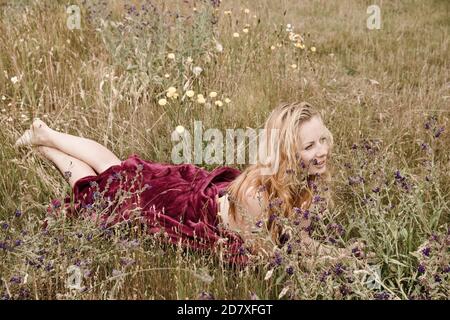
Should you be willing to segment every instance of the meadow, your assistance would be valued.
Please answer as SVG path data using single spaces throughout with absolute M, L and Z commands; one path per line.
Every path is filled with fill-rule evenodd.
M 449 299 L 450 189 L 450 145 L 449 122 L 450 100 L 450 3 L 444 0 L 370 1 L 361 0 L 163 1 L 72 1 L 80 10 L 80 28 L 74 28 L 66 1 L 0 1 L 0 140 L 0 299 Z M 370 264 L 356 259 L 304 268 L 300 256 L 288 246 L 274 249 L 272 259 L 238 270 L 226 266 L 216 257 L 166 245 L 139 227 L 105 230 L 84 219 L 54 219 L 43 229 L 42 220 L 72 191 L 62 175 L 31 148 L 18 152 L 12 145 L 37 116 L 55 129 L 98 141 L 124 159 L 133 153 L 155 161 L 170 162 L 173 143 L 169 136 L 178 125 L 192 131 L 194 121 L 202 121 L 205 128 L 260 128 L 271 110 L 281 102 L 307 101 L 323 112 L 324 121 L 334 136 L 332 193 L 334 206 L 322 208 L 319 195 L 311 214 L 315 219 L 313 237 L 336 248 L 361 238 L 375 255 Z M 381 29 L 367 29 L 367 7 L 374 4 L 381 8 Z M 68 286 L 74 275 L 82 280 L 78 288 Z M 379 275 L 370 266 L 379 266 Z M 204 165 L 209 171 L 216 166 Z

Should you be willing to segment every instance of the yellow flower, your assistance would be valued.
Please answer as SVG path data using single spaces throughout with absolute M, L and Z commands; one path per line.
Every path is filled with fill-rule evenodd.
M 211 92 L 210 92 L 209 96 L 212 98 L 218 97 L 217 96 L 217 92 L 213 92 L 215 91 Z
M 196 94 L 195 93 L 193 90 L 188 90 L 187 92 L 186 90 L 186 95 L 191 98 L 192 97 Z
M 167 56 L 168 59 L 173 60 L 175 59 L 175 54 L 173 53 L 169 53 Z
M 227 104 L 231 103 L 231 100 L 229 98 L 225 98 L 224 100 L 226 104 L 227 102 Z
M 236 38 L 240 37 L 239 36 L 239 33 L 235 32 L 234 34 L 233 32 L 233 37 Z
M 174 87 L 170 87 L 167 89 L 166 96 L 170 98 L 171 98 L 172 96 L 173 98 L 176 93 L 177 89 Z
M 197 103 L 202 104 L 204 104 L 206 101 L 202 94 L 198 94 L 197 97 Z
M 245 33 L 248 33 L 249 31 L 249 29 L 248 28 L 244 28 L 242 31 Z
M 316 52 L 316 48 L 314 46 L 309 49 L 313 52 Z
M 158 103 L 160 106 L 165 106 L 167 104 L 167 100 L 163 98 L 159 100 Z
M 215 105 L 219 107 L 222 107 L 223 106 L 223 102 L 219 100 L 217 100 L 216 102 L 215 100 Z

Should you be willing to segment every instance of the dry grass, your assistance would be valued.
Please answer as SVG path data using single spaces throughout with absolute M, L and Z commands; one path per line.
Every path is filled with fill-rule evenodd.
M 143 15 L 137 1 L 116 1 L 114 6 L 103 6 L 100 1 L 79 2 L 82 13 L 82 29 L 70 31 L 66 26 L 65 3 L 58 1 L 1 1 L 0 46 L 0 136 L 3 142 L 0 152 L 0 221 L 3 225 L 0 234 L 0 293 L 4 298 L 25 299 L 75 298 L 80 299 L 174 299 L 215 297 L 224 299 L 251 298 L 253 293 L 262 298 L 277 298 L 282 288 L 289 287 L 287 298 L 374 298 L 379 297 L 448 299 L 448 233 L 450 181 L 450 136 L 448 132 L 450 103 L 449 56 L 449 5 L 447 1 L 375 1 L 382 9 L 382 29 L 370 31 L 366 27 L 366 8 L 372 1 L 247 1 L 223 1 L 217 12 L 207 1 L 196 1 L 194 13 L 192 2 L 152 1 L 159 13 Z M 297 269 L 291 277 L 284 270 L 297 262 L 282 250 L 283 261 L 272 278 L 264 281 L 267 265 L 237 271 L 224 267 L 213 258 L 158 244 L 139 230 L 108 232 L 83 221 L 56 221 L 47 232 L 42 232 L 40 224 L 50 200 L 63 197 L 70 189 L 63 178 L 50 164 L 36 157 L 33 152 L 19 154 L 11 148 L 15 140 L 29 125 L 32 118 L 38 116 L 58 130 L 91 138 L 104 144 L 122 158 L 137 152 L 142 158 L 169 162 L 172 145 L 170 134 L 178 124 L 192 129 L 194 120 L 202 120 L 206 128 L 260 128 L 271 109 L 280 102 L 306 100 L 323 110 L 327 124 L 335 137 L 334 162 L 335 209 L 326 211 L 314 236 L 327 242 L 330 223 L 341 223 L 346 231 L 338 237 L 343 245 L 354 236 L 364 238 L 382 268 L 382 288 L 374 291 L 351 279 L 354 265 L 350 263 L 344 273 L 333 267 L 318 266 L 313 272 Z M 206 106 L 182 97 L 187 79 L 195 93 L 219 92 L 218 99 L 231 98 L 231 103 L 218 108 L 209 97 Z M 71 291 L 66 288 L 67 268 L 75 263 L 83 270 L 85 291 Z M 289 22 L 304 38 L 305 49 L 295 48 L 285 29 Z M 157 104 L 169 86 L 177 87 L 180 97 L 163 106 Z M 187 63 L 187 56 L 204 71 L 195 78 Z M 124 5 L 137 4 L 139 16 L 128 13 Z M 223 52 L 217 52 L 214 38 L 223 45 Z M 432 250 L 428 258 L 421 250 L 426 247 Z M 167 53 L 175 53 L 175 61 L 167 59 Z M 23 213 L 19 218 L 13 215 L 18 208 Z M 100 18 L 116 23 L 103 24 Z M 248 34 L 241 31 L 249 23 Z M 233 38 L 233 32 L 239 32 L 240 38 Z M 10 81 L 17 75 L 19 82 Z

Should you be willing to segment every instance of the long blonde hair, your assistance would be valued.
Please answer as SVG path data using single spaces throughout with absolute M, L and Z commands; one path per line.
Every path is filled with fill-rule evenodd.
M 299 152 L 299 129 L 302 124 L 315 116 L 321 117 L 320 113 L 307 102 L 296 102 L 292 103 L 283 103 L 273 110 L 266 121 L 264 128 L 266 133 L 271 132 L 271 129 L 278 129 L 279 135 L 278 144 L 279 154 L 277 171 L 269 175 L 262 175 L 260 170 L 268 166 L 273 166 L 273 160 L 268 164 L 264 164 L 258 159 L 256 163 L 249 166 L 233 181 L 228 185 L 227 190 L 230 201 L 229 214 L 236 222 L 238 217 L 238 206 L 245 201 L 245 192 L 251 188 L 258 191 L 264 201 L 267 214 L 267 226 L 270 231 L 275 242 L 279 242 L 280 231 L 273 222 L 270 216 L 274 214 L 273 205 L 275 201 L 276 212 L 280 212 L 285 217 L 290 217 L 295 207 L 305 209 L 309 207 L 312 201 L 312 195 L 308 182 L 315 179 L 315 176 L 308 176 L 306 164 L 301 164 Z M 270 138 L 268 134 L 262 146 L 271 154 L 273 147 L 270 143 Z M 329 154 L 333 144 L 333 137 L 328 130 Z

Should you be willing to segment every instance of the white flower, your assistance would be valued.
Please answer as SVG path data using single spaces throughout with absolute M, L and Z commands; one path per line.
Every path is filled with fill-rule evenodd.
M 164 75 L 165 78 L 169 78 L 170 76 L 171 75 L 167 73 L 165 74 Z
M 6 97 L 3 95 L 2 94 L 1 100 L 4 101 L 6 100 Z
M 191 64 L 193 61 L 194 60 L 190 57 L 188 57 L 186 61 L 187 64 Z
M 239 33 L 235 32 L 234 34 L 233 32 L 233 37 L 236 38 L 240 37 L 239 36 Z
M 199 76 L 203 70 L 201 67 L 197 66 L 192 69 L 192 70 L 194 74 L 194 75 Z
M 218 42 L 216 42 L 216 51 L 219 52 L 223 52 L 223 48 L 222 44 L 221 44 Z
M 242 31 L 245 33 L 248 33 L 249 31 L 249 29 L 248 28 L 244 28 Z
M 247 14 L 251 13 L 250 12 L 250 11 L 247 7 L 245 10 L 244 8 L 244 13 Z
M 15 76 L 10 79 L 13 84 L 17 84 L 15 83 L 19 82 L 19 78 L 16 76 Z
M 224 100 L 226 104 L 227 102 L 227 104 L 231 103 L 231 100 L 229 98 L 225 98 Z
M 165 106 L 167 104 L 167 100 L 163 98 L 159 100 L 158 103 L 160 106 Z
M 191 98 L 192 97 L 196 94 L 195 93 L 193 90 L 188 90 L 187 92 L 186 90 L 186 95 Z
M 219 100 L 217 100 L 216 102 L 215 100 L 215 105 L 219 107 L 222 107 L 223 106 L 223 102 Z
M 167 56 L 168 59 L 173 60 L 175 59 L 175 54 L 173 53 L 169 53 Z
M 212 92 L 211 91 L 209 95 L 212 99 L 213 98 L 217 97 L 217 92 L 213 91 Z

